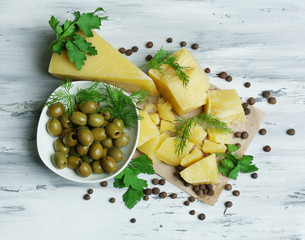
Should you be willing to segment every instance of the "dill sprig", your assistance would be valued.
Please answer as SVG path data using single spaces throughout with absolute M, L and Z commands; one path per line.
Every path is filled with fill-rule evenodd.
M 177 61 L 177 57 L 173 55 L 172 56 L 173 52 L 172 51 L 164 50 L 161 46 L 161 48 L 149 62 L 141 68 L 149 68 L 158 70 L 161 74 L 165 74 L 161 67 L 162 64 L 166 64 L 172 67 L 177 73 L 178 78 L 182 81 L 184 89 L 188 86 L 189 82 L 189 76 L 184 72 L 189 68 L 187 67 L 181 66 Z
M 105 96 L 101 94 L 103 87 L 97 82 L 96 81 L 93 85 L 88 88 L 84 89 L 78 89 L 78 91 L 76 95 L 76 101 L 79 105 L 85 102 L 90 101 L 99 102 L 103 102 L 105 98 Z
M 215 129 L 215 131 L 221 134 L 225 134 L 232 133 L 232 131 L 230 127 L 224 122 L 218 119 L 212 114 L 205 113 L 201 113 L 201 114 L 188 118 L 188 119 L 181 116 L 177 119 L 176 118 L 175 133 L 175 151 L 178 156 L 182 154 L 185 147 L 188 139 L 189 139 L 191 131 L 192 128 L 197 125 L 201 125 L 205 130 L 210 131 L 212 130 L 210 129 Z
M 61 102 L 65 107 L 67 113 L 69 117 L 73 111 L 73 107 L 75 102 L 75 95 L 70 93 L 70 91 L 72 87 L 72 83 L 70 79 L 66 79 L 66 81 L 63 81 L 60 88 L 51 95 L 49 99 L 45 104 L 45 106 L 49 107 L 53 104 L 57 102 Z

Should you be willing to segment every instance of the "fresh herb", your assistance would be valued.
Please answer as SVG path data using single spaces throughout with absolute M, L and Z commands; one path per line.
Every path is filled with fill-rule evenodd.
M 115 178 L 115 182 L 114 180 L 113 186 L 117 188 L 121 188 L 128 187 L 127 191 L 122 196 L 126 206 L 130 209 L 134 207 L 144 196 L 144 190 L 148 185 L 146 180 L 137 178 L 140 173 L 153 174 L 155 173 L 151 162 L 146 155 L 141 155 L 140 157 L 136 158 L 130 162 L 126 168 L 119 174 Z
M 233 179 L 237 179 L 238 175 L 239 172 L 248 173 L 254 172 L 258 170 L 258 169 L 253 163 L 252 165 L 253 157 L 254 156 L 248 155 L 244 155 L 239 159 L 238 160 L 237 154 L 231 154 L 234 152 L 238 150 L 240 148 L 232 144 L 228 144 L 227 147 L 228 154 L 218 153 L 217 154 L 221 159 L 218 166 L 218 170 L 222 175 Z
M 75 101 L 75 95 L 70 93 L 70 91 L 72 87 L 72 83 L 70 79 L 68 79 L 64 82 L 62 82 L 61 87 L 51 95 L 49 99 L 46 103 L 45 106 L 49 107 L 55 103 L 57 102 L 61 102 L 65 107 L 65 109 L 68 115 L 71 115 L 72 111 L 73 113 L 73 108 Z
M 215 131 L 221 134 L 227 134 L 232 133 L 232 131 L 228 125 L 215 117 L 213 114 L 203 113 L 200 114 L 187 119 L 182 116 L 178 117 L 175 121 L 176 122 L 175 129 L 175 151 L 178 156 L 182 154 L 185 147 L 190 136 L 191 130 L 194 126 L 199 125 L 201 125 L 205 130 L 210 131 L 211 129 L 215 129 Z
M 85 102 L 90 101 L 98 102 L 102 102 L 105 100 L 105 96 L 102 94 L 103 88 L 100 83 L 96 82 L 93 85 L 88 88 L 84 89 L 78 89 L 78 91 L 76 95 L 76 103 L 80 105 Z
M 165 74 L 161 67 L 161 65 L 166 64 L 172 67 L 177 73 L 178 78 L 182 81 L 183 85 L 184 88 L 188 86 L 189 82 L 189 76 L 184 72 L 189 68 L 187 67 L 181 66 L 177 61 L 177 57 L 173 55 L 172 56 L 173 52 L 172 51 L 168 51 L 161 48 L 155 55 L 145 66 L 141 67 L 142 68 L 149 68 L 158 70 L 161 74 Z
M 76 34 L 80 29 L 86 37 L 93 37 L 92 29 L 99 29 L 101 25 L 101 21 L 108 20 L 108 16 L 100 17 L 95 14 L 103 10 L 104 12 L 103 8 L 97 8 L 94 12 L 84 13 L 81 14 L 79 11 L 73 13 L 74 17 L 75 17 L 73 21 L 66 20 L 63 25 L 59 25 L 59 22 L 53 15 L 49 21 L 49 24 L 56 34 L 56 38 L 51 44 L 49 48 L 48 53 L 49 54 L 51 50 L 61 56 L 62 50 L 67 50 L 68 56 L 72 64 L 74 63 L 78 70 L 81 70 L 85 60 L 87 59 L 86 54 L 90 56 L 97 55 L 97 52 L 94 46 L 92 46 L 92 43 L 86 41 L 86 39 L 82 35 Z

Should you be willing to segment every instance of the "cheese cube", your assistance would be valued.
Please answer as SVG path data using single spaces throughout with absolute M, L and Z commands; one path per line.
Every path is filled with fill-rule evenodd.
M 212 129 L 208 131 L 208 139 L 213 142 L 218 143 L 227 144 L 231 144 L 232 140 L 232 134 L 228 133 L 229 134 L 223 134 L 218 132 L 214 129 Z
M 90 56 L 86 55 L 87 60 L 80 71 L 70 61 L 66 51 L 64 51 L 59 55 L 55 53 L 52 56 L 49 67 L 49 73 L 61 79 L 70 78 L 74 80 L 102 81 L 122 88 L 126 91 L 133 91 L 145 89 L 149 91 L 150 95 L 154 96 L 158 94 L 158 92 L 154 83 L 151 78 L 138 68 L 116 49 L 96 33 L 93 31 L 94 36 L 86 39 L 87 42 L 91 42 L 96 49 L 98 54 L 94 56 Z
M 187 87 L 183 87 L 182 80 L 178 78 L 177 73 L 173 68 L 167 65 L 161 65 L 161 68 L 164 74 L 155 69 L 150 69 L 148 73 L 155 83 L 159 92 L 166 100 L 172 104 L 173 108 L 179 115 L 183 115 L 205 104 L 207 99 L 206 91 L 210 86 L 208 77 L 200 65 L 194 57 L 191 52 L 183 48 L 172 55 L 177 56 L 177 62 L 181 65 L 188 68 L 184 71 L 189 77 L 189 83 Z
M 173 133 L 175 132 L 175 124 L 174 124 L 170 122 L 164 121 L 166 120 L 161 120 L 160 127 L 160 133 L 162 133 L 166 131 L 169 131 Z
M 179 156 L 175 153 L 175 137 L 170 137 L 166 139 L 165 139 L 158 149 L 156 151 L 156 157 L 169 165 L 176 166 L 180 165 L 181 161 L 182 158 L 189 153 L 193 146 L 193 143 L 192 143 L 187 140 L 186 146 L 184 149 L 183 153 Z
M 215 143 L 208 140 L 205 140 L 203 145 L 202 147 L 202 151 L 206 153 L 221 153 L 225 152 L 227 148 L 226 147 L 224 144 L 219 143 Z
M 154 110 L 156 110 L 156 106 L 152 103 L 149 103 L 145 104 L 145 105 L 143 109 L 143 111 L 150 112 Z
M 157 110 L 160 118 L 161 118 L 168 121 L 173 122 L 174 122 L 175 118 L 175 117 L 172 111 L 172 107 L 170 103 L 169 102 L 165 102 L 163 103 L 158 103 L 157 106 Z
M 187 182 L 193 184 L 205 184 L 209 183 L 213 184 L 217 184 L 219 183 L 218 174 L 218 168 L 215 154 L 211 154 L 211 155 L 191 165 L 180 172 L 181 177 Z
M 149 114 L 152 120 L 155 124 L 159 124 L 160 120 L 159 115 L 156 113 L 153 113 Z
M 187 167 L 194 163 L 198 161 L 202 158 L 203 154 L 200 149 L 199 147 L 196 147 L 193 151 L 181 159 L 181 166 L 186 167 Z
M 151 139 L 159 135 L 159 130 L 157 126 L 153 123 L 148 113 L 144 111 L 140 110 L 139 113 L 139 114 L 142 118 L 140 121 L 140 131 L 139 138 L 138 142 L 137 147 L 139 147 Z
M 204 140 L 207 135 L 207 131 L 206 133 L 205 131 L 201 125 L 196 125 L 192 127 L 190 133 L 189 141 L 190 141 L 196 145 L 200 143 Z

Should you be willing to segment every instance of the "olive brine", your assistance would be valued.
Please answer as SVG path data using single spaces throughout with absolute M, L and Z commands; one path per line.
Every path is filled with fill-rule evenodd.
M 53 164 L 56 168 L 62 169 L 67 167 L 74 170 L 82 177 L 89 177 L 92 173 L 99 174 L 104 172 L 111 173 L 117 169 L 117 162 L 120 162 L 124 157 L 124 152 L 120 149 L 129 143 L 129 135 L 124 131 L 124 120 L 116 118 L 112 119 L 110 111 L 104 110 L 99 111 L 99 102 L 88 101 L 79 105 L 75 104 L 74 109 L 70 117 L 65 110 L 65 106 L 61 102 L 57 102 L 49 106 L 47 113 L 50 118 L 47 124 L 47 130 L 50 135 L 54 137 L 58 137 L 54 144 L 55 153 L 53 154 L 51 159 Z

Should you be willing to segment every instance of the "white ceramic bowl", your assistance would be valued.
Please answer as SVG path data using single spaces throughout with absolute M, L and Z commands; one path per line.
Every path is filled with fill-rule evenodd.
M 124 152 L 124 157 L 122 161 L 118 162 L 118 166 L 117 170 L 110 174 L 107 173 L 97 174 L 92 173 L 89 177 L 85 178 L 81 177 L 77 174 L 75 170 L 72 170 L 67 167 L 64 169 L 59 169 L 54 166 L 51 161 L 51 156 L 55 151 L 53 145 L 57 138 L 49 135 L 46 128 L 46 124 L 50 118 L 47 114 L 47 107 L 44 107 L 40 116 L 37 132 L 37 146 L 39 155 L 41 159 L 48 168 L 57 174 L 67 179 L 77 182 L 88 183 L 99 182 L 107 180 L 114 177 L 118 174 L 127 166 L 131 159 L 136 149 L 136 146 L 138 142 L 140 129 L 140 124 L 139 119 L 134 128 L 129 129 L 124 129 L 125 133 L 126 131 L 130 137 L 130 142 L 124 147 L 120 149 Z M 95 83 L 88 81 L 78 81 L 71 83 L 74 85 L 70 91 L 72 93 L 76 93 L 78 89 L 88 88 Z M 61 88 L 62 87 L 58 87 L 55 91 Z M 124 94 L 129 95 L 128 93 L 124 92 Z M 135 109 L 138 115 L 138 112 L 136 108 Z

